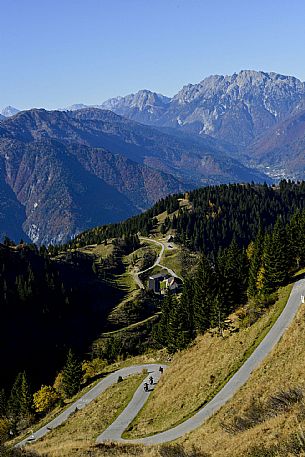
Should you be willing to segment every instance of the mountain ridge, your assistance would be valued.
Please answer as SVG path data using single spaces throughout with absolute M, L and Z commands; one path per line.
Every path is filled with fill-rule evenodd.
M 305 96 L 305 84 L 295 77 L 282 75 L 274 72 L 266 72 L 250 70 L 242 70 L 241 72 L 226 76 L 220 75 L 211 75 L 196 84 L 187 84 L 163 106 L 163 113 L 151 112 L 149 119 L 141 115 L 143 108 L 135 110 L 134 102 L 127 110 L 127 103 L 131 96 L 122 97 L 112 104 L 112 109 L 119 114 L 124 113 L 128 117 L 157 126 L 172 127 L 183 129 L 193 133 L 202 134 L 209 134 L 219 139 L 226 140 L 240 147 L 248 146 L 255 138 L 288 114 L 292 113 Z M 111 100 L 103 103 L 102 106 L 108 106 Z M 237 122 L 244 127 L 236 129 Z
M 43 110 L 34 110 L 30 112 L 22 112 L 0 124 L 0 156 L 3 162 L 3 179 L 15 193 L 18 202 L 26 208 L 26 215 L 22 222 L 23 230 L 18 234 L 18 238 L 29 236 L 35 243 L 58 243 L 91 226 L 120 220 L 139 212 L 167 194 L 183 190 L 183 185 L 172 176 L 157 170 L 153 170 L 143 163 L 137 163 L 122 155 L 108 151 L 100 146 L 95 148 L 86 144 L 85 138 L 80 136 L 76 142 L 71 125 L 70 132 L 66 124 L 64 129 L 58 119 L 64 120 L 70 116 L 65 113 L 49 113 Z M 4 217 L 1 234 L 11 235 L 6 223 Z M 10 226 L 20 225 L 20 218 L 14 223 L 10 222 Z M 79 129 L 82 124 L 78 122 L 74 127 Z M 60 135 L 60 125 L 63 129 L 63 135 Z M 7 188 L 6 199 L 10 199 Z M 113 112 L 110 117 L 116 116 Z

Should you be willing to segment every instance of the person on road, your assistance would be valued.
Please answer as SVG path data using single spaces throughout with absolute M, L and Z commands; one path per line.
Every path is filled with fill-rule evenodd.
M 164 373 L 163 372 L 163 368 L 161 365 L 159 369 L 160 374 Z
M 146 381 L 144 384 L 144 391 L 146 391 L 147 393 L 148 389 L 148 384 Z
M 153 377 L 151 376 L 150 375 L 149 380 L 149 381 L 152 386 L 153 382 Z

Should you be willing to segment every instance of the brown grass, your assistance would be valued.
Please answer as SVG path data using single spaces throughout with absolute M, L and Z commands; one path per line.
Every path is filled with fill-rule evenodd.
M 226 428 L 238 417 L 245 417 L 254 402 L 260 402 L 265 409 L 271 397 L 282 391 L 286 392 L 291 389 L 300 388 L 305 392 L 305 367 L 304 363 L 305 355 L 305 321 L 304 316 L 305 308 L 302 304 L 297 316 L 277 346 L 257 370 L 253 374 L 245 386 L 240 389 L 233 399 L 202 427 L 180 440 L 188 445 L 195 443 L 204 451 L 216 457 L 225 455 L 234 456 L 276 456 L 305 455 L 305 406 L 303 400 L 287 410 L 280 412 L 272 417 L 262 418 L 262 422 L 238 433 L 229 433 Z
M 88 254 L 90 254 L 104 258 L 108 257 L 112 254 L 114 249 L 114 245 L 113 245 L 110 240 L 107 245 L 102 244 L 86 246 L 82 248 L 78 248 L 79 251 Z
M 29 447 L 40 454 L 55 457 L 63 457 L 72 455 L 73 449 L 86 448 L 94 444 L 97 436 L 110 425 L 129 402 L 134 392 L 143 378 L 143 374 L 126 377 L 123 382 L 113 385 L 98 398 L 92 402 L 84 409 L 77 412 L 65 423 L 49 433 L 41 440 Z
M 152 434 L 168 429 L 188 418 L 215 395 L 223 385 L 237 370 L 257 345 L 273 324 L 286 302 L 292 286 L 288 286 L 280 290 L 279 299 L 255 324 L 248 328 L 239 328 L 239 331 L 233 332 L 227 331 L 223 337 L 214 332 L 208 332 L 204 335 L 199 337 L 191 348 L 174 356 L 171 364 L 160 381 L 158 387 L 150 397 L 146 404 L 131 426 L 125 437 L 135 438 Z M 236 316 L 234 325 L 238 327 L 239 322 Z

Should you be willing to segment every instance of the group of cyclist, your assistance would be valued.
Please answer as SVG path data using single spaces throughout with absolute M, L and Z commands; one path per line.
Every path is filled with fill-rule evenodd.
M 149 378 L 149 383 L 148 385 L 148 382 L 145 382 L 144 385 L 144 391 L 147 392 L 149 390 L 149 384 L 153 386 L 154 382 L 153 378 L 151 375 Z M 163 372 L 163 368 L 161 365 L 159 369 L 160 374 L 164 373 Z

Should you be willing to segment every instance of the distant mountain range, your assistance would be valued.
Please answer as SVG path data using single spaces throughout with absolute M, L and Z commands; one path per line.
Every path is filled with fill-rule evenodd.
M 1 123 L 0 130 L 0 181 L 3 187 L 0 211 L 0 233 L 12 236 L 16 239 L 29 237 L 33 242 L 46 243 L 64 241 L 80 231 L 92 226 L 124 219 L 148 207 L 158 199 L 170 193 L 182 190 L 183 186 L 173 177 L 149 168 L 143 164 L 138 164 L 121 155 L 112 153 L 102 148 L 88 147 L 90 137 L 86 142 L 82 124 L 66 113 L 33 110 L 24 112 Z M 11 214 L 8 220 L 7 207 Z
M 114 98 L 94 107 L 78 104 L 56 111 L 37 109 L 20 112 L 11 106 L 4 109 L 0 118 L 0 235 L 6 233 L 14 237 L 28 237 L 39 244 L 62 241 L 91 226 L 123 219 L 144 209 L 166 194 L 205 185 L 230 182 L 271 181 L 267 176 L 303 179 L 305 170 L 304 148 L 305 144 L 305 84 L 296 78 L 273 73 L 242 71 L 230 76 L 210 76 L 197 84 L 184 86 L 172 99 L 145 89 L 124 97 Z
M 206 78 L 198 84 L 187 84 L 171 99 L 144 89 L 135 94 L 110 99 L 97 107 L 110 110 L 138 122 L 158 127 L 164 127 L 201 136 L 208 135 L 214 138 L 231 144 L 231 155 L 240 160 L 243 164 L 257 167 L 275 178 L 287 177 L 297 179 L 304 178 L 302 135 L 299 129 L 297 134 L 295 124 L 297 119 L 305 110 L 305 83 L 294 77 L 259 71 L 245 70 L 230 76 L 214 75 Z M 276 144 L 276 149 L 267 149 L 265 154 L 261 153 L 267 142 L 269 144 Z M 285 135 L 279 134 L 282 129 L 284 125 Z M 290 158 L 289 163 L 285 159 L 287 152 Z
M 85 109 L 72 112 L 49 111 L 33 109 L 21 112 L 0 123 L 0 178 L 3 187 L 0 220 L 0 234 L 7 234 L 16 238 L 29 238 L 38 244 L 64 241 L 86 228 L 123 219 L 139 212 L 170 193 L 178 192 L 208 183 L 251 181 L 264 181 L 267 177 L 255 170 L 246 167 L 225 153 L 221 144 L 218 151 L 215 139 L 205 138 L 194 139 L 183 135 L 174 136 L 124 118 L 112 112 L 98 109 Z M 6 207 L 10 209 L 7 215 Z
M 229 76 L 210 76 L 197 84 L 184 86 L 172 99 L 163 98 L 158 95 L 142 91 L 132 96 L 109 100 L 100 106 L 109 108 L 118 113 L 144 123 L 148 123 L 148 114 L 152 125 L 180 128 L 196 134 L 208 134 L 239 146 L 245 146 L 249 144 L 259 135 L 294 111 L 305 97 L 305 87 L 304 83 L 293 77 L 270 73 L 251 71 L 241 71 L 240 73 Z M 162 106 L 162 113 L 160 116 L 160 106 Z

